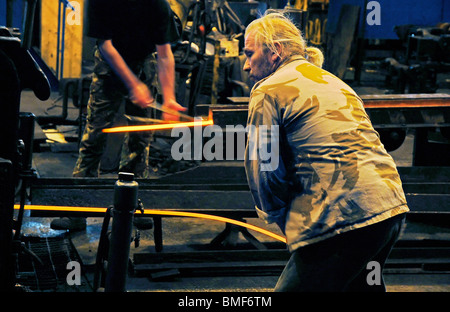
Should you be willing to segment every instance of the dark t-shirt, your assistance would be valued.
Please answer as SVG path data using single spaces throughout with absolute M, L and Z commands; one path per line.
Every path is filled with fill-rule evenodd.
M 159 45 L 173 42 L 179 38 L 173 13 L 167 0 L 90 0 L 88 8 L 87 35 L 94 38 L 107 40 L 111 39 L 114 46 L 122 56 L 126 62 L 138 62 L 143 60 L 151 53 L 155 51 L 155 44 Z

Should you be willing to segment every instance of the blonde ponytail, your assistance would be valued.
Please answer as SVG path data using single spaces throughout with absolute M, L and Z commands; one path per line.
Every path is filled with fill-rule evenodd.
M 305 58 L 311 63 L 319 67 L 322 67 L 324 60 L 324 56 L 321 50 L 315 47 L 307 47 L 305 50 Z

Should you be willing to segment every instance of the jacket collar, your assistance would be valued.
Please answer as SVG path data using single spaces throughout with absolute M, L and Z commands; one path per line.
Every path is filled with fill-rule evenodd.
M 288 58 L 284 59 L 274 72 L 272 73 L 268 76 L 262 79 L 255 83 L 253 87 L 252 86 L 252 91 L 256 88 L 261 84 L 272 76 L 282 68 L 291 63 L 295 61 L 300 60 L 306 61 L 307 60 L 303 57 L 299 55 L 295 55 Z

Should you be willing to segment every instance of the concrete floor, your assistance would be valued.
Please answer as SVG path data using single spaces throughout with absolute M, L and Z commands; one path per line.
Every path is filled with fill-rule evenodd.
M 278 276 L 268 276 L 242 277 L 231 276 L 215 277 L 185 277 L 172 279 L 164 281 L 154 281 L 147 277 L 128 277 L 127 291 L 233 291 L 253 291 L 251 292 L 271 291 L 277 280 Z M 163 218 L 165 251 L 176 250 L 192 250 L 191 247 L 196 244 L 207 244 L 219 233 L 224 229 L 224 223 L 190 218 Z M 77 142 L 58 142 L 49 140 L 42 150 L 33 154 L 33 165 L 40 177 L 70 177 L 77 157 Z M 450 292 L 450 279 L 448 274 L 439 275 L 433 274 L 390 274 L 385 276 L 388 292 Z M 86 231 L 72 234 L 72 240 L 85 266 L 92 267 L 95 262 L 99 236 L 103 218 L 88 218 L 88 226 Z M 25 90 L 22 94 L 21 112 L 33 112 L 36 116 L 49 115 L 59 115 L 61 108 L 61 99 L 59 94 L 53 94 L 49 100 L 42 102 L 36 100 L 31 92 Z M 62 232 L 52 230 L 49 226 L 52 218 L 37 218 L 25 217 L 22 231 L 26 235 L 49 236 L 58 235 Z M 410 166 L 412 162 L 412 146 L 414 138 L 412 133 L 408 133 L 404 144 L 398 149 L 391 153 L 398 166 Z M 131 247 L 131 253 L 140 252 L 154 252 L 153 231 L 141 231 L 141 245 L 137 248 Z M 60 127 L 68 139 L 76 136 L 76 127 L 70 126 Z M 260 220 L 250 218 L 249 223 L 262 226 L 276 232 L 280 231 L 276 228 L 262 224 Z M 78 113 L 78 109 L 70 106 L 68 119 L 76 120 Z M 38 126 L 35 132 L 35 138 L 40 139 L 45 135 Z M 263 242 L 272 241 L 267 237 L 256 232 L 255 236 Z M 377 90 L 360 88 L 357 92 L 373 92 Z M 115 174 L 110 174 L 105 176 L 114 178 Z M 85 291 L 91 291 L 86 286 Z

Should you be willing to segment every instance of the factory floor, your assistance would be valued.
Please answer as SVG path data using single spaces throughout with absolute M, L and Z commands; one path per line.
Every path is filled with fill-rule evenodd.
M 130 275 L 127 279 L 127 292 L 215 292 L 219 291 L 234 292 L 271 292 L 277 280 L 278 275 L 258 276 L 210 276 L 176 277 L 159 279 L 146 276 L 138 277 Z M 73 168 L 77 158 L 77 126 L 58 126 L 56 133 L 45 132 L 38 125 L 35 130 L 35 140 L 42 140 L 41 148 L 33 153 L 33 166 L 36 170 L 39 177 L 71 177 Z M 225 225 L 221 222 L 190 218 L 163 218 L 163 228 L 164 252 L 175 251 L 195 251 L 197 246 L 206 245 L 223 230 Z M 82 286 L 75 290 L 70 286 L 64 285 L 56 291 L 82 291 L 93 292 L 92 285 L 93 267 L 95 263 L 100 232 L 103 218 L 87 218 L 87 230 L 70 234 L 71 239 L 86 269 L 86 275 Z M 385 279 L 388 292 L 450 292 L 450 274 L 386 274 Z M 35 116 L 60 115 L 62 99 L 59 93 L 54 92 L 49 100 L 42 102 L 36 99 L 31 91 L 23 91 L 21 102 L 21 112 L 32 112 Z M 30 217 L 26 213 L 21 232 L 26 236 L 49 237 L 61 235 L 61 231 L 51 230 L 50 223 L 54 218 L 40 218 Z M 412 156 L 413 134 L 408 134 L 402 146 L 391 153 L 398 166 L 411 166 Z M 132 244 L 130 251 L 132 257 L 133 253 L 143 252 L 154 252 L 153 230 L 140 231 L 140 246 L 135 248 Z M 274 232 L 279 233 L 277 228 L 263 224 L 258 219 L 250 219 L 246 222 L 264 227 Z M 380 92 L 378 88 L 366 87 L 355 88 L 356 92 L 364 94 Z M 78 116 L 78 109 L 69 105 L 68 119 L 75 120 Z M 263 242 L 270 242 L 274 240 L 258 233 L 254 235 Z M 104 177 L 117 177 L 115 173 L 104 174 Z M 241 242 L 245 242 L 245 238 L 240 237 Z

